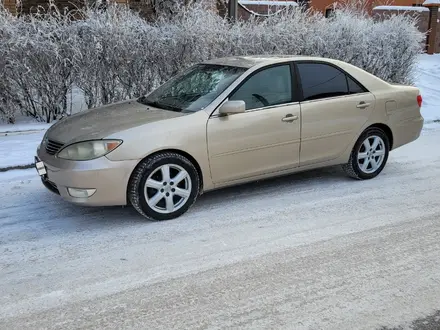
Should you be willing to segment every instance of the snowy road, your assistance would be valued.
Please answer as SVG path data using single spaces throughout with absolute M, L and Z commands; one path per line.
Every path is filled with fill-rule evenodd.
M 336 167 L 210 193 L 202 197 L 188 213 L 177 220 L 159 223 L 144 222 L 131 208 L 82 208 L 65 203 L 42 187 L 33 170 L 0 173 L 0 329 L 175 329 L 263 328 L 318 329 L 377 329 L 383 326 L 395 327 L 433 313 L 440 308 L 440 129 L 424 131 L 419 140 L 392 153 L 387 167 L 377 179 L 363 182 L 349 179 Z

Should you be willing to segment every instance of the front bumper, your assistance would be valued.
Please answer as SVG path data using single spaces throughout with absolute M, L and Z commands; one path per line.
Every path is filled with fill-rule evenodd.
M 72 161 L 59 159 L 53 156 L 48 154 L 41 148 L 37 152 L 37 157 L 36 161 L 40 161 L 44 163 L 45 173 L 40 171 L 42 182 L 47 189 L 59 195 L 64 199 L 73 203 L 94 206 L 104 206 L 127 205 L 127 186 L 131 174 L 138 162 L 137 160 L 117 161 L 111 161 L 105 157 L 89 161 Z M 97 190 L 89 197 L 72 197 L 67 188 L 84 189 L 92 189 Z

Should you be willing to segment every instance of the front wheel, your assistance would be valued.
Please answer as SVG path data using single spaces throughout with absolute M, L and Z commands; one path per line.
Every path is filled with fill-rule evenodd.
M 348 163 L 343 165 L 343 168 L 348 175 L 354 178 L 363 180 L 367 179 L 371 179 L 377 176 L 382 171 L 386 164 L 389 154 L 390 144 L 389 139 L 385 132 L 378 128 L 369 128 L 359 138 L 354 147 L 350 156 Z
M 199 193 L 200 185 L 200 181 L 198 173 L 193 164 L 186 158 L 179 154 L 168 152 L 164 152 L 153 156 L 143 161 L 135 170 L 129 182 L 128 198 L 135 209 L 142 215 L 151 220 L 168 220 L 176 218 L 185 213 L 194 203 Z

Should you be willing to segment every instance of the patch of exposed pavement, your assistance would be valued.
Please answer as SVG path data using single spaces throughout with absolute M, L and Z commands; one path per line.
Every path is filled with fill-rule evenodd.
M 440 330 L 440 309 L 435 312 L 425 317 L 414 320 L 411 324 L 404 326 L 400 325 L 400 326 L 389 328 L 391 327 L 382 327 L 378 330 L 405 330 L 409 329 L 414 330 Z

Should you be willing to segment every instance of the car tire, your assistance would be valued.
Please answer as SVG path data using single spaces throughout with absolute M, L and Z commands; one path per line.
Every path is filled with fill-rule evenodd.
M 385 166 L 388 159 L 390 147 L 390 142 L 386 133 L 381 129 L 373 127 L 364 131 L 359 138 L 353 148 L 348 163 L 342 166 L 345 172 L 351 177 L 360 180 L 364 180 L 371 179 L 380 174 Z
M 194 203 L 199 195 L 200 187 L 200 180 L 198 172 L 193 163 L 185 157 L 179 154 L 171 152 L 165 152 L 148 157 L 137 166 L 130 179 L 128 189 L 128 199 L 132 206 L 142 215 L 148 219 L 154 221 L 159 221 L 175 219 L 185 213 Z

